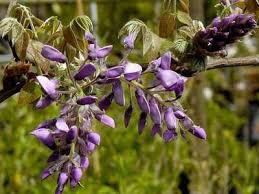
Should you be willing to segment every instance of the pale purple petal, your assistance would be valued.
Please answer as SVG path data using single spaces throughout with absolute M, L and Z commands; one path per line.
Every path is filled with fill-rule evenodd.
M 161 124 L 162 120 L 161 115 L 157 102 L 155 98 L 151 98 L 149 101 L 150 110 L 150 114 L 152 121 L 156 124 Z
M 178 110 L 174 112 L 175 117 L 179 119 L 184 119 L 186 116 L 187 115 L 183 112 L 179 110 Z
M 135 97 L 136 95 L 137 102 L 142 112 L 145 112 L 149 114 L 150 113 L 150 109 L 149 104 L 147 101 L 146 96 L 145 98 L 145 93 L 143 92 L 144 91 L 138 88 L 135 92 Z
M 53 102 L 52 97 L 51 99 L 48 95 L 47 97 L 41 99 L 37 102 L 35 106 L 37 107 L 35 108 L 42 109 L 43 109 L 47 107 Z
M 113 119 L 107 115 L 103 114 L 98 114 L 94 116 L 96 117 L 96 119 L 100 121 L 102 123 L 112 128 L 115 128 L 115 123 Z
M 180 77 L 180 75 L 173 71 L 169 70 L 164 70 L 160 69 L 156 75 L 157 79 L 161 81 L 161 83 L 166 89 L 170 89 L 174 84 L 176 84 Z
M 68 132 L 69 130 L 69 128 L 66 122 L 63 118 L 58 118 L 56 122 L 56 128 L 61 131 Z
M 107 69 L 105 73 L 105 77 L 108 79 L 111 79 L 119 77 L 124 71 L 124 67 L 120 65 L 120 66 L 113 67 L 109 69 Z
M 130 81 L 135 80 L 139 78 L 142 72 L 142 67 L 138 64 L 129 62 L 127 63 L 126 63 L 124 71 L 124 75 L 127 80 Z
M 36 77 L 41 86 L 44 90 L 51 98 L 56 99 L 58 96 L 58 92 L 56 90 L 56 86 L 55 82 L 52 81 L 47 78 L 48 77 L 42 76 L 38 76 Z
M 82 171 L 81 169 L 77 167 L 73 167 L 71 173 L 71 179 L 70 183 L 72 188 L 74 188 L 79 182 L 82 176 Z
M 100 135 L 99 134 L 94 132 L 90 132 L 89 134 L 88 132 L 87 139 L 88 141 L 96 145 L 99 145 L 101 140 Z
M 93 34 L 89 32 L 86 32 L 85 34 L 85 38 L 89 43 L 94 44 L 95 42 L 95 38 Z
M 164 54 L 161 58 L 161 63 L 160 67 L 165 70 L 170 70 L 171 64 L 171 52 L 168 52 Z
M 164 115 L 165 122 L 167 126 L 167 127 L 169 130 L 173 130 L 176 129 L 177 125 L 177 121 L 175 116 L 174 113 L 173 109 L 174 108 L 171 107 L 167 108 L 167 109 Z
M 98 49 L 96 53 L 97 53 L 97 58 L 103 58 L 107 56 L 111 53 L 113 46 L 111 45 L 107 46 L 106 46 L 102 48 Z
M 88 157 L 82 156 L 80 158 L 80 167 L 84 170 L 86 170 L 89 166 L 89 161 Z
M 168 142 L 176 138 L 177 137 L 177 133 L 173 130 L 166 130 L 163 134 L 163 138 L 165 142 Z
M 201 139 L 207 140 L 206 139 L 206 133 L 204 129 L 198 126 L 193 126 L 192 128 L 188 130 L 188 131 L 194 135 L 195 136 Z
M 45 145 L 52 149 L 55 147 L 55 142 L 53 137 L 51 133 L 48 129 L 44 128 L 39 128 L 41 129 L 37 129 L 30 133 L 33 135 L 40 141 Z
M 95 150 L 96 146 L 96 145 L 90 142 L 87 142 L 86 144 L 86 148 L 88 152 L 93 152 Z
M 69 177 L 67 173 L 63 172 L 62 171 L 59 175 L 58 180 L 58 185 L 61 186 L 65 185 L 67 182 Z

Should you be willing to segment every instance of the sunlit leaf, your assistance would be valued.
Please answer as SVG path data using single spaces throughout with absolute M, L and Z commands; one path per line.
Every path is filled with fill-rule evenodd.
M 178 11 L 177 13 L 177 17 L 178 21 L 182 23 L 183 24 L 187 25 L 191 25 L 192 24 L 192 20 L 189 14 L 186 13 L 181 11 Z
M 39 85 L 34 82 L 29 82 L 27 83 L 23 86 L 23 87 L 20 92 L 19 97 L 18 103 L 19 105 L 20 106 L 32 103 L 33 102 L 38 99 L 41 95 L 41 89 Z

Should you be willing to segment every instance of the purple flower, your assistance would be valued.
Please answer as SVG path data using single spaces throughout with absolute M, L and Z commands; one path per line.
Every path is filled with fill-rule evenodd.
M 97 114 L 96 113 L 95 118 L 101 122 L 102 123 L 112 128 L 115 128 L 115 123 L 113 119 L 107 115 L 103 114 Z
M 83 156 L 81 156 L 80 159 L 80 167 L 84 170 L 86 170 L 89 166 L 89 159 L 87 157 Z
M 150 110 L 150 114 L 151 118 L 155 124 L 161 124 L 162 120 L 161 115 L 157 102 L 155 98 L 151 98 L 149 101 Z
M 59 118 L 58 120 L 57 118 L 56 124 L 56 128 L 61 131 L 68 132 L 69 130 L 69 128 L 66 122 L 63 118 Z
M 113 79 L 119 77 L 124 71 L 124 66 L 118 65 L 120 66 L 116 66 L 106 70 L 105 75 L 106 78 L 109 79 Z
M 87 105 L 92 104 L 96 102 L 97 98 L 96 96 L 86 96 L 77 100 L 77 104 L 82 105 Z
M 127 128 L 129 124 L 132 114 L 133 110 L 131 103 L 130 105 L 126 110 L 124 116 L 124 122 L 125 128 Z
M 193 126 L 194 125 L 192 120 L 188 117 L 186 116 L 182 121 L 183 126 L 188 129 L 191 129 Z
M 74 75 L 74 79 L 77 80 L 83 80 L 85 78 L 90 76 L 95 73 L 96 69 L 95 65 L 91 63 L 87 64 L 85 64 L 81 66 L 78 72 Z
M 177 127 L 177 122 L 176 118 L 174 114 L 174 112 L 172 107 L 171 107 L 167 108 L 167 109 L 164 115 L 165 122 L 167 126 L 168 129 L 171 130 L 175 130 Z
M 161 129 L 161 125 L 159 124 L 154 124 L 151 131 L 151 135 L 154 136 L 158 133 L 159 133 Z
M 47 107 L 53 102 L 52 98 L 51 98 L 48 96 L 47 96 L 43 98 L 38 101 L 35 106 L 37 107 L 35 108 L 42 109 L 43 109 Z
M 71 175 L 70 184 L 73 189 L 79 182 L 82 176 L 82 171 L 81 169 L 77 167 L 73 167 L 71 173 Z
M 88 54 L 91 59 L 95 59 L 97 58 L 99 59 L 104 58 L 110 54 L 112 50 L 113 46 L 112 45 L 106 46 L 102 48 L 100 48 L 94 44 L 90 44 L 88 48 L 89 49 L 89 53 Z
M 91 44 L 95 44 L 96 41 L 94 35 L 92 33 L 88 32 L 86 32 L 85 35 L 85 39 Z
M 174 112 L 175 117 L 179 119 L 184 119 L 186 116 L 187 115 L 183 112 L 179 110 L 178 110 Z
M 89 132 L 91 133 L 88 133 L 87 137 L 88 141 L 96 145 L 99 145 L 100 143 L 100 139 L 101 141 L 100 136 L 99 134 L 94 132 Z
M 204 129 L 198 126 L 195 126 L 191 127 L 188 131 L 194 135 L 195 136 L 201 139 L 206 140 L 206 133 Z
M 58 180 L 58 186 L 63 186 L 67 183 L 68 179 L 69 178 L 67 173 L 63 172 L 62 171 L 59 175 Z
M 148 113 L 142 112 L 140 115 L 138 123 L 138 130 L 139 134 L 143 134 L 142 133 L 144 129 L 146 124 L 147 114 Z
M 144 91 L 138 88 L 135 92 L 135 97 L 136 95 L 137 102 L 142 112 L 148 113 L 149 115 L 150 111 L 150 108 L 145 96 L 145 93 L 143 92 Z
M 96 145 L 90 142 L 87 142 L 86 145 L 86 150 L 89 152 L 93 152 L 95 150 L 96 146 Z
M 51 149 L 54 149 L 55 147 L 55 142 L 53 137 L 51 133 L 48 129 L 44 128 L 41 128 L 37 129 L 30 133 L 33 135 L 40 141 L 45 145 Z
M 171 64 L 171 52 L 168 52 L 164 54 L 161 58 L 161 63 L 160 67 L 164 70 L 170 70 Z
M 113 90 L 115 101 L 118 105 L 123 106 L 125 105 L 125 100 L 124 93 L 120 80 L 115 80 L 113 84 Z
M 45 46 L 42 49 L 41 54 L 43 57 L 52 61 L 54 61 L 62 63 L 66 62 L 66 57 L 59 51 L 55 48 L 51 46 L 47 45 L 43 45 Z
M 55 80 L 50 80 L 46 77 L 44 76 L 36 76 L 37 80 L 43 89 L 50 98 L 54 100 L 57 99 L 58 95 L 58 93 L 56 89 L 57 87 L 57 81 Z
M 176 138 L 177 137 L 177 133 L 173 130 L 166 130 L 163 134 L 163 138 L 165 142 L 168 142 Z
M 41 175 L 41 179 L 44 180 L 50 176 L 51 174 L 52 176 L 52 174 L 49 169 L 49 168 L 45 169 L 44 169 Z
M 161 83 L 165 89 L 171 90 L 173 86 L 175 86 L 181 77 L 179 74 L 171 70 L 164 70 L 160 69 L 157 73 L 156 76 L 158 80 L 160 80 Z
M 129 35 L 125 37 L 123 41 L 124 47 L 126 49 L 130 50 L 134 49 L 134 43 L 136 39 L 137 35 L 137 33 L 129 33 Z
M 71 143 L 76 137 L 78 133 L 78 129 L 77 126 L 72 126 L 67 133 L 67 135 L 66 139 L 68 143 Z
M 105 96 L 104 95 L 100 101 L 99 101 L 98 105 L 101 110 L 107 110 L 110 106 L 114 97 L 114 93 L 112 91 L 109 95 Z
M 142 67 L 138 64 L 129 62 L 127 63 L 126 63 L 124 71 L 124 75 L 125 77 L 128 81 L 137 80 L 140 76 L 142 72 Z

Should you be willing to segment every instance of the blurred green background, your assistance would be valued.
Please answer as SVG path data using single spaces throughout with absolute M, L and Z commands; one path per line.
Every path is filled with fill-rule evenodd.
M 187 140 L 180 138 L 166 145 L 159 137 L 151 138 L 149 125 L 140 137 L 137 132 L 137 120 L 138 116 L 137 107 L 129 127 L 125 129 L 122 122 L 124 109 L 115 105 L 110 110 L 109 114 L 115 118 L 117 123 L 117 129 L 106 128 L 102 125 L 96 125 L 96 130 L 101 133 L 102 139 L 101 145 L 90 159 L 91 163 L 89 169 L 82 179 L 82 183 L 85 187 L 72 191 L 66 188 L 64 193 L 89 194 L 199 194 L 255 194 L 259 192 L 259 150 L 257 145 L 259 130 L 258 118 L 259 114 L 258 92 L 259 68 L 252 67 L 209 71 L 189 80 L 185 94 L 181 101 L 194 121 L 206 129 L 208 136 L 208 141 L 200 141 L 187 134 Z M 58 108 L 53 106 L 43 111 L 37 111 L 32 106 L 22 107 L 17 104 L 19 98 L 15 96 L 0 104 L 0 194 L 38 194 L 53 193 L 55 188 L 56 176 L 41 182 L 40 175 L 46 164 L 46 160 L 50 152 L 29 134 L 40 122 L 58 115 Z M 117 38 L 119 29 L 131 18 L 138 18 L 144 21 L 157 33 L 161 10 L 162 0 L 133 0 L 61 1 L 20 1 L 30 7 L 35 15 L 44 19 L 56 14 L 64 23 L 68 23 L 75 15 L 83 13 L 89 15 L 93 20 L 97 34 L 101 44 L 115 44 L 114 54 L 119 53 L 122 47 Z M 216 0 L 193 0 L 191 4 L 192 16 L 203 19 L 207 25 L 216 14 L 214 7 Z M 258 32 L 255 35 L 228 49 L 230 56 L 246 56 L 258 53 Z M 2 0 L 0 4 L 1 17 L 4 16 L 7 4 Z

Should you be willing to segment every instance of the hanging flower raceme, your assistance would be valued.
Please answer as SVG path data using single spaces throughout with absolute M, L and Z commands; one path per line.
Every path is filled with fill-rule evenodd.
M 224 49 L 227 44 L 233 43 L 245 35 L 256 27 L 256 22 L 253 16 L 252 15 L 238 14 L 232 14 L 232 15 L 222 18 L 218 17 L 213 20 L 212 24 L 207 27 L 207 28 L 196 33 L 196 34 L 193 40 L 194 45 L 199 48 L 205 50 L 209 52 L 215 52 Z

